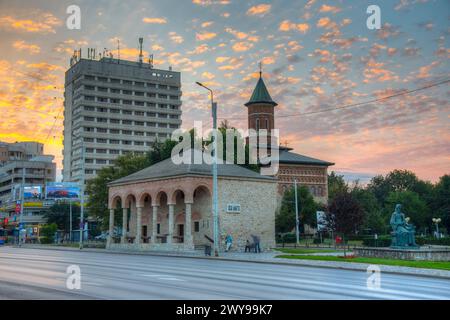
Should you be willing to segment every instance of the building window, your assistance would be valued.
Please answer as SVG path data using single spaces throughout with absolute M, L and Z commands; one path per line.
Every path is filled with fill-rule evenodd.
M 260 126 L 260 120 L 258 119 L 256 119 L 256 130 L 259 130 Z
M 200 226 L 199 221 L 195 221 L 194 224 L 194 232 L 199 232 Z
M 158 222 L 157 227 L 157 234 L 160 234 L 160 225 Z

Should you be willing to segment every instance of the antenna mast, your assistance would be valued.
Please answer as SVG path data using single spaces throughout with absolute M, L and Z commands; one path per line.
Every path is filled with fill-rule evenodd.
M 120 39 L 117 39 L 117 43 L 118 55 L 118 65 L 120 62 Z
M 143 43 L 143 39 L 142 37 L 140 38 L 139 39 L 140 52 L 139 57 L 139 63 L 142 64 L 143 62 L 143 56 L 142 49 Z

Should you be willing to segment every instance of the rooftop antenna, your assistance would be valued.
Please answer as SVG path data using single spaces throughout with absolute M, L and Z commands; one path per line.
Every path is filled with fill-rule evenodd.
M 117 39 L 117 43 L 118 55 L 118 65 L 120 62 L 120 39 Z
M 151 70 L 153 68 L 153 64 L 154 58 L 152 53 L 150 56 L 149 54 L 149 58 L 148 62 L 149 60 L 149 66 Z
M 143 56 L 142 49 L 143 43 L 143 39 L 142 37 L 140 38 L 139 39 L 140 52 L 139 57 L 139 63 L 142 64 L 143 62 Z

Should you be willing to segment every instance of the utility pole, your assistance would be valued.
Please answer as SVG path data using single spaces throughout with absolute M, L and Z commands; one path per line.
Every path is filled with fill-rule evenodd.
M 298 246 L 299 244 L 299 222 L 298 205 L 297 187 L 297 181 L 298 180 L 294 179 L 294 183 L 295 197 L 295 204 L 296 222 L 296 242 Z
M 79 249 L 83 249 L 83 245 L 84 225 L 84 181 L 85 171 L 84 167 L 85 159 L 85 155 L 83 139 L 84 138 L 80 137 L 81 141 L 81 162 L 82 160 L 81 167 L 81 184 L 80 191 L 81 195 L 80 220 L 80 230 Z
M 69 220 L 69 240 L 71 243 L 72 239 L 72 201 L 70 198 L 69 200 L 70 215 Z
M 213 228 L 214 248 L 214 252 L 215 256 L 219 256 L 219 242 L 218 209 L 218 187 L 217 158 L 217 108 L 217 104 L 214 100 L 213 91 L 209 88 L 197 81 L 196 84 L 206 89 L 210 92 L 211 98 L 211 103 L 213 123 L 213 147 L 214 151 L 213 160 L 213 218 Z
M 22 170 L 22 174 L 21 193 L 20 209 L 19 224 L 19 233 L 18 238 L 19 242 L 19 246 L 21 246 L 22 242 L 22 227 L 23 219 L 24 201 L 24 197 L 25 177 L 25 165 L 23 165 Z

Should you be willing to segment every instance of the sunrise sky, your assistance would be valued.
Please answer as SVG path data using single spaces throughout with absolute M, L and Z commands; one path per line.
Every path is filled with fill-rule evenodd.
M 286 1 L 188 0 L 140 1 L 136 0 L 42 1 L 0 0 L 0 141 L 36 140 L 46 144 L 46 152 L 55 155 L 59 170 L 61 166 L 64 74 L 74 49 L 95 47 L 99 53 L 106 47 L 117 57 L 117 38 L 121 43 L 121 58 L 137 61 L 138 55 L 138 37 L 144 37 L 145 55 L 155 54 L 155 68 L 172 68 L 182 72 L 183 108 L 183 128 L 191 128 L 194 120 L 203 120 L 206 127 L 211 125 L 207 94 L 193 83 L 200 80 L 216 90 L 220 119 L 228 119 L 233 126 L 246 129 L 247 111 L 243 105 L 248 99 L 258 78 L 258 63 L 262 60 L 265 80 L 273 99 L 280 104 L 276 109 L 276 126 L 280 129 L 281 141 L 294 148 L 296 152 L 336 163 L 332 169 L 356 177 L 368 177 L 397 168 L 413 170 L 421 178 L 433 181 L 450 170 L 450 92 L 448 83 L 399 97 L 357 107 L 306 115 L 302 114 L 363 102 L 450 79 L 450 2 L 446 0 L 338 1 Z M 382 30 L 368 30 L 366 9 L 371 3 L 381 7 Z M 81 30 L 69 30 L 66 26 L 66 8 L 73 4 L 81 7 Z

